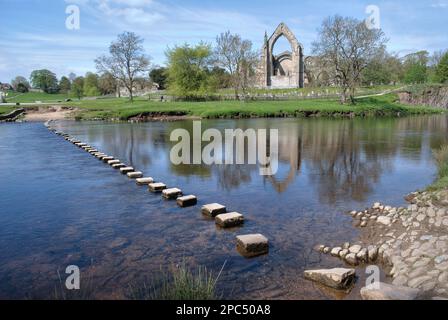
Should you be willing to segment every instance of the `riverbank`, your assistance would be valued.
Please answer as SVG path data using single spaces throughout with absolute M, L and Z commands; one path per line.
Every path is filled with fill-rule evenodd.
M 361 234 L 357 243 L 345 243 L 340 246 L 330 247 L 321 244 L 318 248 L 321 252 L 343 260 L 347 264 L 352 266 L 377 264 L 381 266 L 387 276 L 387 280 L 395 287 L 384 287 L 383 289 L 367 290 L 361 292 L 364 299 L 374 299 L 378 297 L 385 299 L 392 296 L 396 297 L 401 296 L 405 299 L 448 299 L 448 147 L 443 147 L 435 152 L 435 157 L 438 163 L 439 173 L 437 181 L 426 190 L 412 193 L 405 197 L 409 204 L 408 208 L 383 205 L 379 202 L 362 211 L 350 211 L 355 226 L 361 228 Z
M 64 103 L 34 106 L 22 106 L 28 110 L 26 119 L 34 120 L 35 116 L 42 121 L 63 119 L 121 121 L 171 121 L 193 119 L 271 118 L 333 117 L 337 118 L 348 117 L 390 117 L 441 113 L 445 110 L 430 107 L 406 105 L 397 102 L 398 98 L 397 94 L 388 94 L 381 96 L 359 98 L 356 105 L 341 105 L 338 100 L 320 99 L 276 101 L 253 101 L 249 102 L 231 101 L 201 102 L 159 102 L 144 100 L 136 100 L 133 104 L 125 99 L 107 99 L 74 101 Z M 10 110 L 14 107 L 9 106 L 0 109 L 0 113 L 4 110 Z M 60 112 L 65 109 L 71 108 L 74 112 Z M 49 112 L 42 111 L 49 107 Z
M 352 117 L 383 116 L 401 116 L 439 113 L 443 110 L 432 108 L 406 105 L 398 103 L 396 93 L 383 96 L 358 99 L 356 105 L 341 105 L 338 100 L 315 99 L 309 100 L 277 101 L 258 101 L 248 102 L 230 101 L 208 102 L 170 102 L 136 101 L 132 103 L 123 99 L 71 102 L 66 104 L 80 110 L 74 114 L 77 120 L 90 120 L 94 119 L 109 120 L 149 120 L 153 118 L 159 118 L 169 119 L 173 117 L 210 119 L 247 118 L 271 118 L 294 117 Z

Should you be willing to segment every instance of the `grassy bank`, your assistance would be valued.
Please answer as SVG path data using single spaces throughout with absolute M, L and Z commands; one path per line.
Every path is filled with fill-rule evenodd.
M 4 114 L 8 114 L 9 113 L 16 109 L 20 108 L 21 107 L 7 106 L 1 106 L 0 104 L 0 115 Z
M 434 157 L 436 161 L 438 168 L 438 177 L 436 181 L 427 189 L 430 191 L 435 191 L 444 189 L 448 189 L 448 145 L 446 145 L 441 147 L 441 148 L 434 151 Z
M 68 104 L 79 109 L 77 118 L 85 120 L 92 119 L 117 119 L 124 120 L 141 115 L 152 116 L 160 116 L 181 115 L 205 118 L 238 118 L 261 117 L 286 117 L 337 116 L 388 116 L 438 113 L 442 110 L 425 107 L 408 106 L 397 103 L 395 94 L 389 94 L 384 96 L 359 99 L 356 105 L 341 105 L 338 100 L 315 99 L 286 101 L 258 101 L 248 102 L 230 101 L 208 102 L 159 102 L 144 100 L 136 100 L 133 104 L 125 99 L 108 99 L 88 101 L 84 100 L 72 102 Z

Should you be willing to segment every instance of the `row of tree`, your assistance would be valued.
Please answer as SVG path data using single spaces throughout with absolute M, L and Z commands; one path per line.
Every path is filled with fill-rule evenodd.
M 256 70 L 259 59 L 259 53 L 253 50 L 251 41 L 242 39 L 238 34 L 222 33 L 216 39 L 215 44 L 200 43 L 194 46 L 187 44 L 170 48 L 166 51 L 167 66 L 150 68 L 150 58 L 145 53 L 142 38 L 131 32 L 124 32 L 109 46 L 109 54 L 98 57 L 95 61 L 98 74 L 88 73 L 83 77 L 76 77 L 73 73 L 58 80 L 53 72 L 46 70 L 34 70 L 30 77 L 31 85 L 24 77 L 16 77 L 12 82 L 14 89 L 20 92 L 26 92 L 31 87 L 40 89 L 48 93 L 70 93 L 76 97 L 105 95 L 120 92 L 120 87 L 127 90 L 132 101 L 137 87 L 157 83 L 160 89 L 168 88 L 172 94 L 184 97 L 208 94 L 224 88 L 232 88 L 237 98 L 256 82 Z M 313 44 L 313 54 L 319 59 L 318 67 L 327 70 L 326 75 L 328 83 L 340 86 L 343 92 L 341 102 L 350 101 L 354 104 L 354 97 L 357 86 L 372 84 L 443 82 L 448 81 L 448 52 L 439 52 L 430 57 L 427 51 L 422 51 L 408 55 L 401 59 L 387 52 L 386 47 L 387 39 L 381 29 L 369 29 L 364 22 L 356 19 L 334 16 L 326 19 L 320 28 L 317 39 Z

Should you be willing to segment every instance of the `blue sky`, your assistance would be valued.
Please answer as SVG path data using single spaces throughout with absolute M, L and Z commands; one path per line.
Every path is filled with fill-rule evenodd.
M 124 31 L 134 31 L 145 39 L 145 47 L 154 64 L 164 65 L 165 59 L 164 53 L 167 47 L 187 42 L 196 43 L 202 40 L 212 42 L 219 33 L 229 30 L 253 41 L 255 49 L 261 47 L 265 31 L 272 33 L 277 25 L 283 21 L 295 32 L 298 39 L 304 46 L 306 54 L 311 54 L 311 44 L 316 38 L 318 28 L 325 17 L 336 14 L 364 19 L 367 17 L 366 9 L 367 5 L 376 5 L 380 10 L 381 26 L 389 39 L 388 49 L 401 55 L 423 49 L 432 52 L 448 48 L 448 0 L 431 0 L 409 1 L 399 0 L 375 1 L 285 0 L 147 0 L 0 0 L 2 32 L 0 34 L 0 81 L 8 82 L 17 75 L 29 76 L 33 69 L 47 68 L 55 72 L 59 77 L 72 72 L 81 75 L 88 71 L 95 71 L 93 60 L 99 55 L 107 52 L 108 45 L 115 39 L 116 35 Z M 76 4 L 80 10 L 80 30 L 69 30 L 64 26 L 68 15 L 64 12 L 69 4 Z M 278 50 L 287 49 L 287 43 L 279 43 Z

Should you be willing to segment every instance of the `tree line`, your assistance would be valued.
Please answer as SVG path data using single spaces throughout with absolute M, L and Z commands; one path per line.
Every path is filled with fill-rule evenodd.
M 166 67 L 151 66 L 151 59 L 145 52 L 142 38 L 131 32 L 123 32 L 110 44 L 108 55 L 102 55 L 95 60 L 97 73 L 88 72 L 85 76 L 77 76 L 73 73 L 58 80 L 53 72 L 46 70 L 35 70 L 31 74 L 29 83 L 24 77 L 16 77 L 12 82 L 13 89 L 19 92 L 27 92 L 32 87 L 48 93 L 66 93 L 78 98 L 85 96 L 96 96 L 120 93 L 122 87 L 126 90 L 132 102 L 137 88 L 157 83 L 160 89 L 168 89 L 171 94 L 185 98 L 212 94 L 221 89 L 232 88 L 237 99 L 247 93 L 248 89 L 255 86 L 259 56 L 259 52 L 253 49 L 252 42 L 228 31 L 217 36 L 214 44 L 202 42 L 195 45 L 185 44 L 166 49 Z M 448 81 L 448 51 L 435 52 L 432 56 L 426 51 L 420 51 L 401 58 L 385 50 L 388 40 L 382 30 L 368 28 L 363 21 L 348 17 L 334 16 L 324 20 L 318 32 L 318 36 L 312 47 L 312 51 L 319 68 L 326 70 L 324 79 L 308 74 L 311 86 L 328 85 L 335 85 L 342 88 L 341 103 L 355 103 L 354 97 L 356 88 L 362 85 L 435 83 L 444 83 Z

